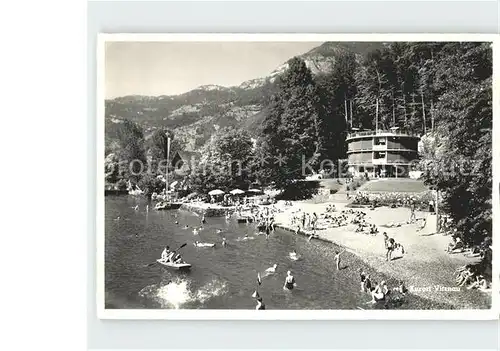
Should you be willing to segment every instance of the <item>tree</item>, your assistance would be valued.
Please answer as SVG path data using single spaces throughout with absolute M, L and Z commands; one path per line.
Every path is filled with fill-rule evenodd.
M 324 125 L 321 132 L 325 141 L 324 146 L 321 151 L 326 157 L 336 163 L 337 159 L 345 158 L 346 150 L 345 138 L 348 128 L 357 124 L 352 119 L 358 115 L 352 112 L 356 105 L 353 102 L 356 95 L 356 85 L 355 76 L 358 66 L 354 53 L 346 52 L 339 55 L 334 66 L 333 70 L 329 73 L 318 76 L 316 79 L 320 96 L 320 102 L 324 109 L 325 116 L 324 121 Z
M 165 184 L 161 179 L 154 175 L 146 174 L 144 174 L 141 178 L 138 183 L 138 186 L 143 190 L 144 194 L 144 195 L 149 196 L 153 194 L 154 192 L 159 193 L 161 193 L 165 188 Z
M 443 192 L 443 201 L 450 210 L 450 214 L 465 243 L 470 244 L 478 244 L 492 237 L 492 206 L 491 202 L 492 184 L 492 51 L 489 43 L 447 43 L 443 48 L 436 70 L 436 89 L 442 93 L 436 105 L 436 117 L 440 122 L 443 134 L 447 136 L 442 157 L 437 159 L 426 172 L 425 177 L 426 183 L 435 187 Z
M 196 168 L 190 180 L 190 185 L 193 190 L 200 192 L 207 192 L 218 188 L 226 190 L 237 188 L 242 188 L 247 189 L 252 180 L 251 168 L 251 162 L 253 158 L 253 145 L 252 140 L 248 132 L 231 128 L 222 128 L 213 136 L 207 148 L 207 154 L 203 161 Z
M 318 166 L 320 151 L 325 145 L 325 135 L 321 130 L 326 127 L 325 110 L 321 104 L 319 92 L 310 72 L 304 61 L 299 58 L 294 58 L 288 61 L 288 68 L 283 75 L 279 77 L 277 92 L 273 97 L 268 115 L 265 120 L 258 153 L 259 177 L 266 183 L 271 183 L 279 189 L 283 189 L 298 179 L 302 179 L 306 176 L 306 172 Z
M 139 125 L 126 119 L 123 123 L 121 123 L 117 132 L 120 147 L 117 154 L 121 167 L 124 167 L 124 172 L 128 178 L 136 182 L 139 180 L 143 172 L 145 172 L 146 160 L 144 142 L 144 137 L 142 129 Z

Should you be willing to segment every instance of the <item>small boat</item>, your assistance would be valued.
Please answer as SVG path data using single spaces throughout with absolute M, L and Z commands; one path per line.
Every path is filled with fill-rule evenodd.
M 197 242 L 199 243 L 195 243 L 193 244 L 197 247 L 215 247 L 215 244 L 211 243 L 203 243 Z
M 162 265 L 169 268 L 176 270 L 188 270 L 191 268 L 191 264 L 185 263 L 177 263 L 167 262 L 161 259 L 157 259 L 156 261 Z

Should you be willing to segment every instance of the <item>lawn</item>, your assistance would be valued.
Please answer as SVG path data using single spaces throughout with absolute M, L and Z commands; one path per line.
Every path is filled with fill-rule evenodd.
M 376 192 L 403 192 L 418 193 L 423 192 L 429 190 L 427 186 L 425 186 L 422 180 L 410 179 L 394 179 L 382 179 L 372 180 L 368 182 L 363 185 L 358 189 L 359 191 Z

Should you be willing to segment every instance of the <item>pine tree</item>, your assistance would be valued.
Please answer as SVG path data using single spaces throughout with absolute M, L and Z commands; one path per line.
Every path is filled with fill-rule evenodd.
M 304 168 L 303 165 L 317 166 L 321 150 L 325 147 L 325 136 L 321 129 L 326 125 L 324 108 L 321 104 L 319 93 L 310 71 L 306 66 L 305 62 L 298 58 L 293 58 L 288 63 L 288 69 L 280 78 L 278 85 L 278 91 L 273 97 L 268 116 L 264 122 L 263 134 L 260 143 L 259 157 L 256 162 L 259 166 L 259 175 L 262 180 L 273 183 L 278 189 L 283 189 L 295 181 L 305 177 L 304 169 L 309 170 L 309 167 Z
M 449 43 L 444 46 L 436 70 L 436 89 L 442 92 L 436 105 L 436 118 L 440 124 L 441 133 L 447 136 L 444 155 L 441 159 L 437 159 L 426 174 L 426 182 L 443 191 L 445 203 L 465 243 L 472 244 L 479 244 L 485 240 L 491 239 L 491 224 L 492 210 L 491 205 L 492 181 L 492 51 L 489 43 Z

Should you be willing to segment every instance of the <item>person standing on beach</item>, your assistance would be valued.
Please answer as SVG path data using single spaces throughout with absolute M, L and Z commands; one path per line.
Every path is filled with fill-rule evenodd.
M 385 232 L 383 233 L 384 237 L 384 241 L 386 250 L 386 257 L 387 261 L 390 261 L 391 259 L 391 254 L 393 250 L 393 247 L 394 239 L 388 237 L 387 233 Z
M 415 206 L 416 208 L 415 203 L 412 198 L 412 200 L 410 202 L 410 212 L 411 210 L 410 216 L 409 223 L 413 223 L 416 219 Z
M 361 292 L 365 292 L 365 285 L 366 275 L 364 271 L 360 268 L 359 267 L 359 271 L 358 269 L 360 275 L 361 287 Z
M 369 274 L 366 274 L 366 275 L 364 283 L 364 290 L 367 292 L 371 292 L 372 288 L 371 280 Z
M 335 259 L 336 265 L 337 270 L 340 270 L 340 256 L 345 250 L 341 252 L 336 252 L 334 259 Z

